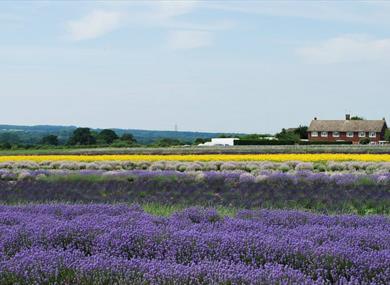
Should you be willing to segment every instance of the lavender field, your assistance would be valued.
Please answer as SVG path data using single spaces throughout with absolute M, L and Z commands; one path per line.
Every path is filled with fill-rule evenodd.
M 45 161 L 41 162 L 23 161 L 0 162 L 0 170 L 11 170 L 15 171 L 30 170 L 102 170 L 107 171 L 130 170 L 169 171 L 187 172 L 196 171 L 242 171 L 251 173 L 255 175 L 264 171 L 273 172 L 293 173 L 301 170 L 311 171 L 317 173 L 344 173 L 367 174 L 385 174 L 390 172 L 390 162 L 333 161 L 310 162 L 292 161 L 277 162 L 265 161 L 197 161 L 193 162 L 179 161 L 162 161 L 100 161 L 88 162 L 66 161 Z
M 296 161 L 276 162 L 126 162 L 106 161 L 105 162 L 14 162 L 0 163 L 0 284 L 390 284 L 390 164 L 367 162 L 335 162 L 305 163 Z
M 378 168 L 371 174 L 367 173 L 368 167 L 363 171 L 347 171 L 317 172 L 298 168 L 293 171 L 284 172 L 268 169 L 252 171 L 244 171 L 239 164 L 237 168 L 209 171 L 145 170 L 105 170 L 83 169 L 79 170 L 59 169 L 42 169 L 8 168 L 0 170 L 0 191 L 2 203 L 39 202 L 67 202 L 80 203 L 101 202 L 154 203 L 210 206 L 224 206 L 249 209 L 256 208 L 286 208 L 303 209 L 326 213 L 390 214 L 390 172 L 386 172 L 386 167 Z
M 240 211 L 235 218 L 219 216 L 213 209 L 190 208 L 167 217 L 152 216 L 136 206 L 118 205 L 56 205 L 0 206 L 0 284 L 7 284 L 390 284 L 390 218 L 381 216 L 362 217 L 350 215 L 328 216 L 295 211 L 277 210 Z

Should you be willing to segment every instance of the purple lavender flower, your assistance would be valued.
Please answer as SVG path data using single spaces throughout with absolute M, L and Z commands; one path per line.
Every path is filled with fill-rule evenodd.
M 55 204 L 51 205 L 0 206 L 0 284 L 40 284 L 44 283 L 67 284 L 239 284 L 390 284 L 390 218 L 383 216 L 360 217 L 352 215 L 327 216 L 297 211 L 278 211 L 264 210 L 239 212 L 236 218 L 221 217 L 212 209 L 190 208 L 166 218 L 146 214 L 140 207 L 123 205 L 71 205 Z

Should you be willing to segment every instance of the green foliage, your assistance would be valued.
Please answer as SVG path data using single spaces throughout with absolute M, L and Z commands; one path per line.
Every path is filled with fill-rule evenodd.
M 300 125 L 299 127 L 294 130 L 294 133 L 298 135 L 299 135 L 300 139 L 308 139 L 308 135 L 307 133 L 308 127 L 306 126 L 302 126 Z
M 360 186 L 370 186 L 375 185 L 376 182 L 372 179 L 374 178 L 368 177 L 363 177 L 359 178 L 359 179 L 356 184 Z
M 370 139 L 368 138 L 364 138 L 360 139 L 359 143 L 360 141 L 360 144 L 366 145 L 370 143 Z
M 249 135 L 245 135 L 239 136 L 240 140 L 263 140 L 267 137 L 272 137 L 272 135 L 268 134 L 247 134 Z
M 49 145 L 56 146 L 59 144 L 58 137 L 55 135 L 47 135 L 42 138 L 41 144 L 45 145 Z
M 0 145 L 1 150 L 2 149 L 9 150 L 13 147 L 12 146 L 10 143 L 6 142 Z
M 183 144 L 180 140 L 176 139 L 168 138 L 164 138 L 159 140 L 155 143 L 155 146 L 161 147 L 165 147 L 174 146 L 183 145 Z
M 386 129 L 385 134 L 385 139 L 386 141 L 390 141 L 390 129 Z
M 17 142 L 9 142 L 12 144 L 21 144 L 25 145 L 28 144 L 33 145 L 37 145 L 41 144 L 42 138 L 48 135 L 56 135 L 58 138 L 60 144 L 66 143 L 72 133 L 77 127 L 47 126 L 44 125 L 40 126 L 26 126 L 4 125 L 0 125 L 1 133 L 10 133 L 17 136 L 18 138 Z
M 364 120 L 364 118 L 359 116 L 353 116 L 349 119 L 352 120 Z
M 136 143 L 137 141 L 132 134 L 128 133 L 124 133 L 121 137 L 120 140 L 123 142 L 125 142 L 131 145 L 132 144 Z
M 241 140 L 235 141 L 235 145 L 294 145 L 296 142 L 292 140 L 287 140 L 283 139 L 279 140 L 273 140 L 259 139 L 257 140 Z
M 0 125 L 0 136 L 1 138 L 1 133 L 12 133 L 18 137 L 17 141 L 12 141 L 10 145 L 17 144 L 25 144 L 38 145 L 41 143 L 42 137 L 49 135 L 54 135 L 58 136 L 59 144 L 61 145 L 67 143 L 73 132 L 78 127 L 72 126 L 47 126 L 49 125 L 31 126 L 5 125 Z M 151 145 L 161 138 L 170 138 L 193 143 L 196 138 L 200 138 L 209 139 L 214 137 L 218 137 L 220 133 L 195 132 L 185 131 L 163 131 L 149 130 L 127 129 L 112 129 L 120 137 L 124 134 L 131 133 L 138 144 Z M 92 136 L 94 132 L 92 128 L 91 132 Z M 237 133 L 232 136 L 237 137 Z M 0 138 L 0 144 L 2 143 Z
M 104 144 L 112 144 L 115 140 L 119 138 L 118 136 L 113 130 L 109 129 L 105 129 L 101 131 L 98 133 L 97 138 L 98 142 Z
M 169 216 L 190 206 L 192 206 L 190 203 L 189 205 L 183 204 L 166 204 L 150 202 L 151 203 L 145 203 L 141 204 L 141 206 L 144 210 L 146 212 L 153 215 L 160 216 L 165 216 L 165 217 Z M 234 217 L 239 209 L 232 207 L 227 207 L 220 205 L 212 205 L 217 211 L 220 216 L 227 216 Z M 207 208 L 207 205 L 195 205 L 197 206 Z
M 11 144 L 11 145 L 20 143 L 20 139 L 19 135 L 13 132 L 7 132 L 3 133 L 0 133 L 0 143 L 6 143 Z
M 88 128 L 77 128 L 73 133 L 69 140 L 69 145 L 91 145 L 96 144 L 96 139 L 92 134 L 90 129 Z
M 202 138 L 196 138 L 194 142 L 195 145 L 203 144 L 209 140 Z
M 221 134 L 217 136 L 219 137 L 217 138 L 233 138 L 237 137 L 237 135 L 231 134 Z
M 308 137 L 307 133 L 308 127 L 306 126 L 302 126 L 300 125 L 299 127 L 290 129 L 287 130 L 283 128 L 281 132 L 275 135 L 280 140 L 288 140 L 293 141 L 297 143 L 302 139 L 308 139 Z
M 276 133 L 276 138 L 283 141 L 293 141 L 297 143 L 300 141 L 300 135 L 295 132 L 295 130 L 291 132 L 292 131 L 287 131 L 287 130 L 283 128 L 281 132 L 277 134 Z

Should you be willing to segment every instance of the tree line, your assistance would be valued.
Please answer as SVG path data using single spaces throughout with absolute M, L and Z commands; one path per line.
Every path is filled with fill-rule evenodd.
M 61 146 L 65 147 L 84 146 L 102 146 L 125 147 L 136 145 L 137 141 L 131 133 L 125 133 L 119 137 L 112 129 L 104 129 L 98 132 L 97 131 L 93 131 L 89 128 L 76 128 L 66 142 L 61 142 L 58 136 L 53 134 L 49 134 L 42 137 L 38 144 L 31 145 L 25 144 L 19 144 L 18 135 L 14 133 L 2 133 L 0 136 L 0 149 L 23 148 L 38 147 L 42 146 L 53 147 Z
M 51 134 L 45 135 L 40 139 L 38 143 L 32 144 L 25 144 L 21 143 L 17 134 L 12 132 L 0 133 L 0 149 L 17 149 L 40 148 L 48 148 L 59 147 L 63 148 L 86 147 L 130 147 L 145 146 L 164 147 L 195 144 L 198 144 L 201 139 L 197 139 L 194 141 L 184 141 L 172 138 L 160 138 L 150 144 L 140 144 L 131 133 L 125 133 L 120 136 L 113 130 L 109 129 L 104 129 L 100 131 L 95 131 L 89 128 L 76 128 L 66 141 L 61 140 L 58 135 Z

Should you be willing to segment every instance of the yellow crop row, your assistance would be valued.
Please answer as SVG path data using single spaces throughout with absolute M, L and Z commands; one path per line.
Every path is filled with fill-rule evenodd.
M 204 155 L 30 155 L 0 156 L 0 162 L 25 161 L 39 162 L 46 161 L 73 161 L 80 162 L 103 161 L 186 161 L 305 161 L 309 162 L 320 161 L 361 161 L 384 162 L 390 162 L 390 154 L 208 154 Z

